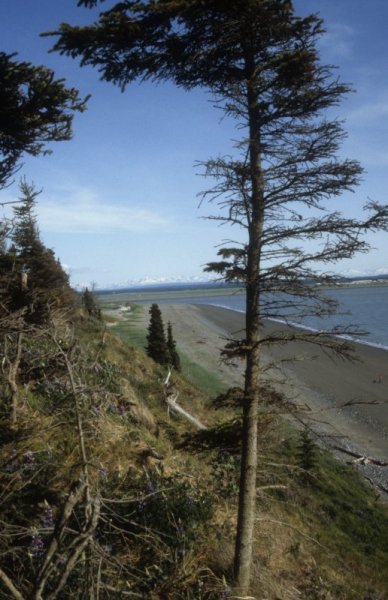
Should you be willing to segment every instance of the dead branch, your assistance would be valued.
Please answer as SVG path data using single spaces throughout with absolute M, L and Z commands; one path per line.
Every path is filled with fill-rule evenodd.
M 105 346 L 105 342 L 107 334 L 107 328 L 105 325 L 103 332 L 101 340 L 98 345 L 98 349 L 93 363 L 90 368 L 93 369 L 98 365 L 98 361 L 101 354 Z
M 266 522 L 278 525 L 289 528 L 296 531 L 301 536 L 312 542 L 318 546 L 328 551 L 330 549 L 321 543 L 315 538 L 307 534 L 300 530 L 300 528 L 293 525 L 287 522 L 275 519 L 264 517 L 257 517 L 255 522 Z
M 179 393 L 174 390 L 170 381 L 172 370 L 173 369 L 169 368 L 167 376 L 164 382 L 163 391 L 164 399 L 167 405 L 169 411 L 170 409 L 174 412 L 179 414 L 195 425 L 198 429 L 202 430 L 206 430 L 208 428 L 203 424 L 201 423 L 199 419 L 195 417 L 188 412 L 179 405 L 178 405 L 176 401 L 179 395 Z
M 171 367 L 169 367 L 167 376 L 164 382 L 164 390 L 166 391 L 169 387 L 169 382 L 171 377 L 172 371 Z
M 58 563 L 55 558 L 60 546 L 71 516 L 76 506 L 84 499 L 87 489 L 87 483 L 83 480 L 79 480 L 74 485 L 63 508 L 61 515 L 55 526 L 53 536 L 41 566 L 33 592 L 31 596 L 31 600 L 42 600 L 45 587 L 54 571 L 58 573 Z M 94 498 L 90 503 L 89 510 L 90 516 L 82 530 L 75 539 L 68 543 L 65 549 L 67 556 L 63 564 L 62 573 L 57 584 L 52 592 L 46 596 L 46 600 L 54 600 L 65 585 L 75 565 L 91 540 L 94 532 L 97 526 L 100 513 L 100 502 L 99 498 Z
M 203 424 L 195 417 L 189 413 L 176 403 L 176 397 L 167 397 L 166 402 L 169 408 L 175 412 L 181 415 L 193 424 L 200 430 L 205 430 L 208 428 Z
M 79 386 L 77 386 L 75 379 L 73 367 L 66 352 L 64 350 L 54 334 L 53 339 L 58 349 L 60 355 L 63 357 L 68 375 L 69 380 L 75 404 L 77 423 L 79 443 L 83 469 L 83 471 L 86 487 L 85 491 L 86 499 L 86 519 L 90 516 L 88 513 L 90 505 L 89 475 L 87 454 L 86 449 L 84 432 L 81 412 L 79 404 Z
M 86 487 L 85 481 L 79 480 L 74 485 L 63 508 L 60 518 L 57 522 L 54 531 L 53 536 L 47 551 L 43 562 L 37 577 L 37 581 L 34 594 L 36 598 L 39 598 L 42 593 L 48 578 L 51 572 L 54 567 L 52 561 L 53 557 L 59 546 L 67 524 L 76 505 L 81 501 L 84 495 Z
M 65 567 L 59 582 L 57 586 L 53 592 L 47 596 L 46 600 L 54 600 L 65 585 L 76 563 L 81 555 L 84 551 L 91 540 L 94 532 L 97 526 L 100 512 L 100 503 L 98 498 L 95 498 L 91 503 L 91 515 L 89 521 L 86 525 L 85 530 L 78 536 L 73 544 L 73 550 L 65 564 Z M 38 596 L 35 600 L 41 600 Z
M 108 591 L 114 593 L 118 595 L 118 597 L 125 596 L 135 598 L 143 598 L 144 596 L 145 595 L 141 594 L 135 592 L 120 590 L 112 586 L 106 584 L 102 584 L 101 587 L 102 587 Z
M 10 592 L 15 600 L 25 600 L 21 593 L 18 590 L 14 585 L 13 583 L 2 569 L 0 567 L 0 579 L 4 584 Z
M 22 348 L 23 332 L 18 331 L 16 353 L 12 362 L 7 354 L 7 349 L 5 348 L 4 356 L 5 362 L 9 362 L 9 366 L 7 376 L 7 380 L 10 391 L 10 413 L 12 426 L 15 426 L 17 422 L 18 400 L 18 390 L 17 379 L 21 358 Z M 6 339 L 5 344 L 6 346 Z
M 373 479 L 363 474 L 364 478 L 374 487 L 376 487 L 382 491 L 383 493 L 388 495 L 388 487 Z

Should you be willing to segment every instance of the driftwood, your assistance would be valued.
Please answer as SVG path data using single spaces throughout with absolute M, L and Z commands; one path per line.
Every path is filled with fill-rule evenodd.
M 199 419 L 192 415 L 187 411 L 177 404 L 177 400 L 179 393 L 174 390 L 170 382 L 170 380 L 172 371 L 170 367 L 167 376 L 164 382 L 163 390 L 164 394 L 164 399 L 167 405 L 168 413 L 171 409 L 175 413 L 180 415 L 190 422 L 198 429 L 202 430 L 206 430 L 207 428 Z
M 344 448 L 336 445 L 332 447 L 336 450 L 346 454 L 353 457 L 355 459 L 351 462 L 354 464 L 366 465 L 371 464 L 384 467 L 388 467 L 388 462 L 377 459 L 360 454 L 354 451 L 349 450 Z
M 208 428 L 203 424 L 195 417 L 189 413 L 176 403 L 176 399 L 178 395 L 178 394 L 171 396 L 166 398 L 167 407 L 172 410 L 172 411 L 181 415 L 193 424 L 200 430 L 205 430 Z

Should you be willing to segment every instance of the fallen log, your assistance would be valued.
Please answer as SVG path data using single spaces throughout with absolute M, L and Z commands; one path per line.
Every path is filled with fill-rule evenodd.
M 352 462 L 355 464 L 359 464 L 364 465 L 371 464 L 384 467 L 388 467 L 388 462 L 377 459 L 363 455 L 351 450 L 349 450 L 340 446 L 336 445 L 332 447 L 336 450 L 346 454 L 353 457 L 354 459 Z

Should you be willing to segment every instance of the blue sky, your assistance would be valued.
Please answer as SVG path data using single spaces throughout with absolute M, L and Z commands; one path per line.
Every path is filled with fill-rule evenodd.
M 54 250 L 70 274 L 73 285 L 95 285 L 103 287 L 142 280 L 202 278 L 202 266 L 215 258 L 217 245 L 235 233 L 202 218 L 213 210 L 205 205 L 199 206 L 198 193 L 209 185 L 198 173 L 194 162 L 230 152 L 236 132 L 211 105 L 209 96 L 199 89 L 188 93 L 169 85 L 135 84 L 122 93 L 110 83 L 100 82 L 97 70 L 79 67 L 77 61 L 48 52 L 54 40 L 39 37 L 40 32 L 55 29 L 62 20 L 76 25 L 93 21 L 93 11 L 76 7 L 76 0 L 11 0 L 0 0 L 1 51 L 18 52 L 20 59 L 49 66 L 72 87 L 77 87 L 83 95 L 92 94 L 87 111 L 74 119 L 74 140 L 53 145 L 51 156 L 25 159 L 21 174 L 43 191 L 39 198 L 38 213 L 41 236 L 46 245 Z M 345 196 L 338 205 L 350 214 L 358 215 L 368 198 L 386 203 L 388 172 L 388 40 L 386 33 L 388 2 L 380 0 L 296 0 L 296 13 L 320 12 L 328 31 L 319 44 L 323 62 L 337 65 L 340 78 L 355 88 L 338 109 L 337 114 L 346 121 L 345 127 L 349 135 L 343 147 L 343 155 L 360 160 L 366 171 L 356 193 Z M 388 273 L 388 234 L 380 233 L 369 238 L 375 250 L 337 266 L 335 270 L 353 274 Z M 18 196 L 17 182 L 0 193 L 0 203 Z

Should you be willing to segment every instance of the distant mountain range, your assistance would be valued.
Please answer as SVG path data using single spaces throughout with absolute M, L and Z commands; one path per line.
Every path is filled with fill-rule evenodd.
M 181 290 L 204 289 L 224 288 L 241 287 L 241 284 L 233 284 L 215 281 L 191 281 L 167 282 L 149 283 L 146 284 L 139 282 L 137 284 L 100 289 L 96 290 L 99 294 L 128 291 L 135 292 L 141 292 L 145 290 L 150 291 L 173 291 L 178 289 Z
M 172 291 L 178 288 L 181 290 L 190 289 L 228 288 L 233 287 L 240 287 L 243 285 L 238 283 L 233 284 L 209 279 L 207 280 L 200 276 L 187 278 L 183 277 L 172 280 L 167 278 L 154 279 L 148 278 L 136 281 L 130 281 L 125 283 L 107 286 L 96 290 L 100 293 L 110 293 L 116 291 L 129 291 L 134 292 L 141 291 L 145 288 L 150 291 L 163 289 L 165 291 Z M 338 275 L 338 283 L 343 284 L 384 281 L 388 281 L 388 272 L 387 274 L 350 276 Z

